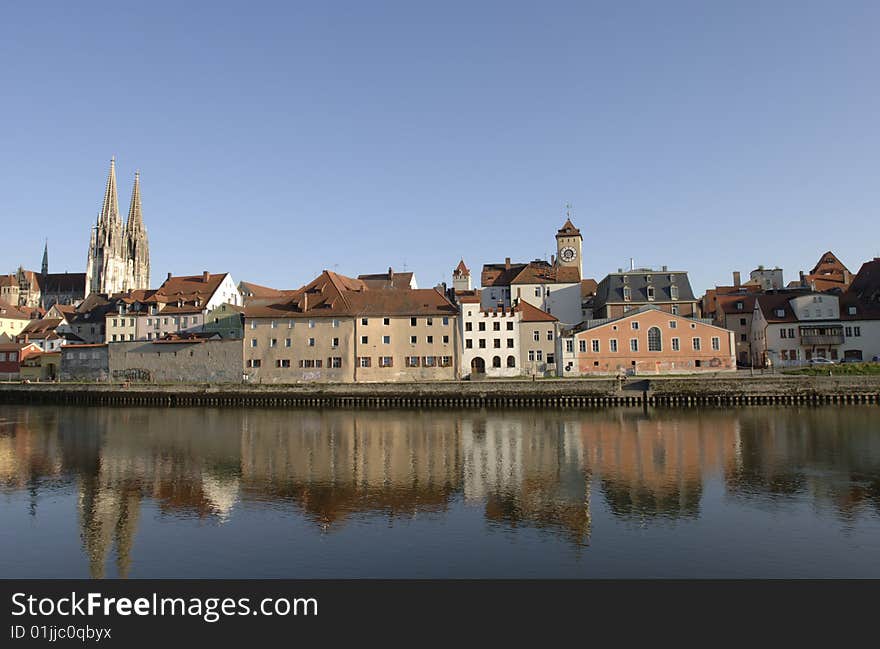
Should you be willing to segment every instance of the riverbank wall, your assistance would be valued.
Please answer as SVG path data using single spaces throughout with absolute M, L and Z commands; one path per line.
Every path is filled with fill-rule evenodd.
M 630 406 L 672 407 L 766 405 L 880 404 L 880 376 L 781 376 L 732 377 L 720 375 L 716 377 L 660 377 L 648 379 L 631 379 L 622 385 L 614 379 L 458 381 L 426 383 L 325 384 L 317 385 L 199 385 L 195 384 L 149 385 L 48 383 L 44 384 L 0 384 L 0 403 L 178 407 L 185 406 L 236 407 L 441 408 L 592 408 Z

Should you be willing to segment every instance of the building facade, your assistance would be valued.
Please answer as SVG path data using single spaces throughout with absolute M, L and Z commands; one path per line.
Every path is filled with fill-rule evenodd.
M 736 371 L 734 333 L 703 321 L 668 313 L 655 306 L 643 306 L 617 318 L 590 321 L 560 336 L 560 351 L 563 377 L 622 374 L 643 375 Z
M 274 298 L 252 298 L 244 308 L 244 372 L 246 381 L 260 383 L 420 381 L 451 380 L 458 377 L 458 359 L 457 312 L 455 306 L 437 289 L 370 288 L 365 281 L 324 271 L 319 277 L 292 294 Z
M 654 306 L 670 314 L 688 317 L 699 317 L 698 301 L 694 296 L 687 273 L 683 271 L 671 271 L 665 266 L 656 271 L 646 268 L 635 269 L 609 274 L 599 283 L 593 303 L 593 313 L 595 318 L 618 318 L 633 310 L 646 306 Z
M 92 229 L 87 260 L 85 294 L 94 293 L 109 295 L 122 292 L 149 288 L 150 280 L 149 248 L 146 228 L 143 222 L 138 172 L 135 177 L 128 218 L 124 225 L 119 213 L 115 165 L 115 157 L 111 162 L 102 206 L 96 224 Z

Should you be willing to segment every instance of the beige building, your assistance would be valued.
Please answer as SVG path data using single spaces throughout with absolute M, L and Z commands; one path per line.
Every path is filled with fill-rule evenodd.
M 0 304 L 0 337 L 5 335 L 10 341 L 16 337 L 19 333 L 27 327 L 31 319 L 28 310 L 15 306 L 4 304 Z
M 420 381 L 456 379 L 458 374 L 457 356 L 456 307 L 436 289 L 411 289 L 407 287 L 371 288 L 364 281 L 324 271 L 320 276 L 299 290 L 276 297 L 250 299 L 244 311 L 244 373 L 247 381 L 259 383 Z
M 521 302 L 513 309 L 520 315 L 520 324 L 519 328 L 520 340 L 521 366 L 524 374 L 539 377 L 557 375 L 556 343 L 559 330 L 559 322 L 557 318 L 550 314 L 535 307 L 527 302 Z

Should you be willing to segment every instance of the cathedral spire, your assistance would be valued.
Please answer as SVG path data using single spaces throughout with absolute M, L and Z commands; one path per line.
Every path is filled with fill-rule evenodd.
M 46 240 L 44 247 L 44 251 L 42 261 L 41 274 L 44 276 L 48 274 L 48 241 Z
M 127 233 L 134 234 L 144 229 L 141 206 L 139 175 L 139 171 L 136 171 L 134 181 L 128 218 L 125 227 Z
M 115 163 L 115 156 L 111 158 L 110 168 L 101 211 L 98 220 L 98 227 L 111 227 L 119 222 L 119 217 Z

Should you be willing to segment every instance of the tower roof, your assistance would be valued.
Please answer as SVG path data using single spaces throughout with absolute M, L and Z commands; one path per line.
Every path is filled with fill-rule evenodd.
M 457 266 L 454 270 L 454 275 L 465 276 L 470 275 L 470 272 L 462 258 Z
M 580 230 L 572 224 L 570 218 L 568 218 L 562 228 L 557 231 L 557 237 L 562 236 L 581 236 Z
M 139 171 L 136 171 L 132 193 L 130 207 L 126 224 L 126 230 L 133 234 L 144 229 L 142 213 L 140 192 L 139 185 Z
M 115 156 L 111 159 L 106 188 L 101 210 L 98 220 L 98 226 L 102 225 L 107 226 L 119 220 L 116 176 L 115 165 Z

